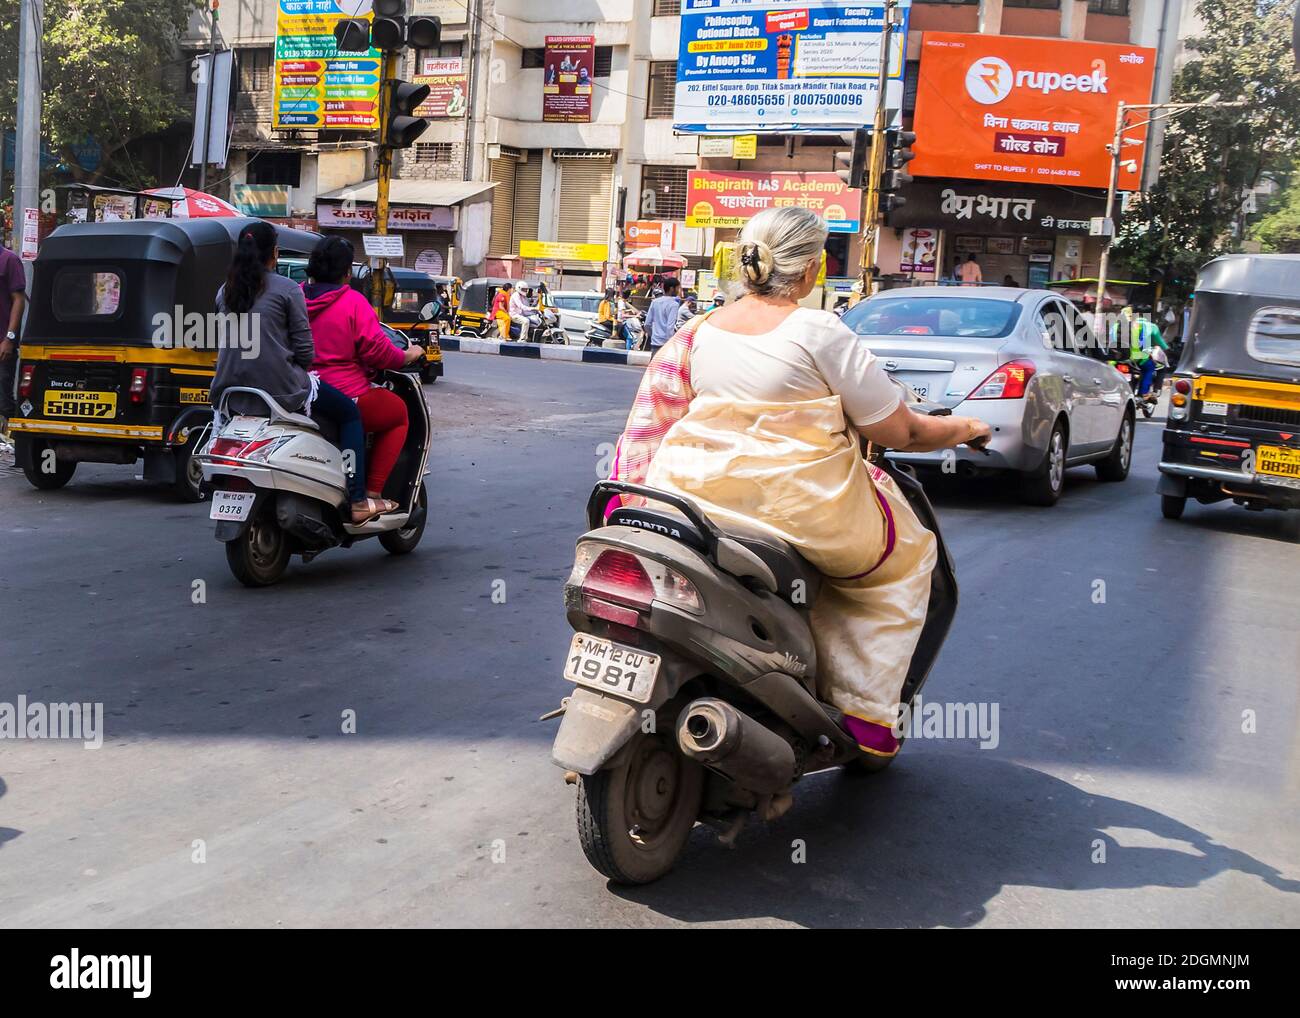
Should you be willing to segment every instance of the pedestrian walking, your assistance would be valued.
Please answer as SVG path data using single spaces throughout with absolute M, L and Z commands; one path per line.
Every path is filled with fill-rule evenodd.
M 971 253 L 965 262 L 958 267 L 955 274 L 962 284 L 968 286 L 976 286 L 982 283 L 982 271 L 976 259 L 975 253 Z
M 0 442 L 11 444 L 8 423 L 14 412 L 15 371 L 18 360 L 19 335 L 26 304 L 26 278 L 21 259 L 10 249 L 0 244 L 0 327 L 6 330 L 0 345 Z
M 646 315 L 645 326 L 649 341 L 652 350 L 657 350 L 670 340 L 676 331 L 681 302 L 678 296 L 679 282 L 674 278 L 669 278 L 664 286 L 664 295 L 657 298 L 651 303 Z

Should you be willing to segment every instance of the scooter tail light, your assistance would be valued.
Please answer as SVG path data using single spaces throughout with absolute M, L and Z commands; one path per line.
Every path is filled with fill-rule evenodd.
M 696 587 L 688 578 L 660 562 L 619 549 L 588 542 L 579 546 L 570 583 L 581 587 L 585 599 L 591 597 L 648 611 L 653 601 L 659 601 L 698 615 L 704 612 L 703 602 Z
M 1024 397 L 1028 384 L 1036 372 L 1036 364 L 1026 359 L 1019 359 L 1004 363 L 994 370 L 966 399 L 1016 399 Z
M 18 392 L 19 396 L 26 398 L 30 396 L 32 392 L 34 383 L 34 366 L 29 364 L 23 366 L 21 371 L 18 388 Z

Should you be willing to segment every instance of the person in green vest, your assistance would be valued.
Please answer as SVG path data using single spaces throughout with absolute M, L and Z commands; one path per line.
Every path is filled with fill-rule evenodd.
M 1152 320 L 1136 316 L 1131 306 L 1125 306 L 1110 327 L 1111 348 L 1119 352 L 1123 347 L 1124 337 L 1127 337 L 1128 359 L 1132 366 L 1140 369 L 1139 397 L 1146 398 L 1151 391 L 1158 364 L 1162 361 L 1167 363 L 1169 346 L 1164 339 L 1158 326 Z M 1163 351 L 1164 355 L 1154 355 L 1156 349 Z

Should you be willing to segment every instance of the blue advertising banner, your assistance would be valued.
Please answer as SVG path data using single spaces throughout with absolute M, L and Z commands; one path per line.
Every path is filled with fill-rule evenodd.
M 673 128 L 686 133 L 746 133 L 841 130 L 869 124 L 875 115 L 885 13 L 883 2 L 856 4 L 818 0 L 795 5 L 774 6 L 770 0 L 683 0 Z M 890 110 L 901 110 L 907 22 L 911 0 L 901 0 L 903 23 L 892 35 L 886 101 Z

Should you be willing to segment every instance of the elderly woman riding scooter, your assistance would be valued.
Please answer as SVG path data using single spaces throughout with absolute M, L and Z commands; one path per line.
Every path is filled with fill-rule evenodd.
M 826 223 L 809 210 L 793 207 L 761 211 L 743 228 L 738 249 L 744 297 L 690 321 L 658 353 L 647 370 L 615 455 L 613 477 L 688 496 L 719 521 L 756 524 L 793 545 L 827 577 L 811 610 L 821 697 L 844 713 L 844 726 L 865 753 L 888 758 L 899 750 L 893 731 L 901 689 L 926 615 L 937 544 L 888 475 L 862 459 L 859 438 L 900 451 L 928 451 L 962 444 L 983 445 L 991 433 L 988 425 L 971 417 L 929 417 L 911 411 L 871 351 L 834 314 L 798 306 L 814 287 L 827 237 Z

